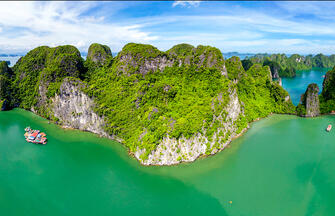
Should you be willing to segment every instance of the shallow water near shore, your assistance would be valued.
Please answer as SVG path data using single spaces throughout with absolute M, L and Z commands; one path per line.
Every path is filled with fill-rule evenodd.
M 64 130 L 27 111 L 17 109 L 7 112 L 0 112 L 0 208 L 3 215 L 154 215 L 296 215 L 335 215 L 335 207 L 335 131 L 325 132 L 326 125 L 335 123 L 335 116 L 323 116 L 316 118 L 303 118 L 285 115 L 274 115 L 254 123 L 245 134 L 232 142 L 230 147 L 214 156 L 203 158 L 191 163 L 168 167 L 144 167 L 127 154 L 127 150 L 120 144 L 111 140 L 100 138 L 93 134 L 74 130 Z M 24 127 L 29 126 L 46 132 L 49 140 L 46 146 L 27 143 L 24 139 Z

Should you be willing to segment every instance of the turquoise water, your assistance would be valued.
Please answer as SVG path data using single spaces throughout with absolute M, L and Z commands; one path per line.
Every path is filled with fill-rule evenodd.
M 274 115 L 252 124 L 251 128 L 241 137 L 233 141 L 229 148 L 212 157 L 200 159 L 193 163 L 169 167 L 144 167 L 127 154 L 127 150 L 118 143 L 107 139 L 99 138 L 93 134 L 72 130 L 64 130 L 29 112 L 17 109 L 9 112 L 0 112 L 0 204 L 1 214 L 17 216 L 26 215 L 160 215 L 230 215 L 265 216 L 331 215 L 335 215 L 335 131 L 325 132 L 325 127 L 330 123 L 335 123 L 335 116 L 325 116 L 314 118 L 305 118 L 283 115 Z M 25 142 L 23 135 L 26 125 L 46 131 L 49 139 L 48 144 L 43 146 Z
M 297 71 L 297 76 L 293 78 L 282 78 L 282 84 L 283 88 L 287 90 L 291 97 L 292 101 L 294 105 L 298 105 L 301 95 L 306 91 L 307 87 L 310 83 L 316 83 L 319 87 L 321 93 L 322 89 L 322 85 L 324 77 L 323 77 L 330 68 L 312 68 L 314 69 L 303 71 Z

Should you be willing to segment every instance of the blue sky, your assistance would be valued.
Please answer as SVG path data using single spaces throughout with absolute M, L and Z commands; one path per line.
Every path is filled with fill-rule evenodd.
M 166 50 L 179 43 L 188 43 L 196 46 L 200 44 L 215 46 L 223 52 L 233 51 L 259 53 L 286 53 L 315 54 L 320 53 L 335 54 L 335 2 L 288 2 L 284 1 L 266 2 L 215 2 L 205 1 L 181 2 L 175 1 L 153 2 L 124 1 L 122 2 L 0 2 L 0 53 L 23 53 L 41 45 L 55 46 L 66 44 L 72 44 L 82 51 L 87 51 L 89 45 L 94 42 L 105 44 L 111 47 L 112 52 L 119 52 L 126 43 L 133 42 L 151 44 L 162 50 Z

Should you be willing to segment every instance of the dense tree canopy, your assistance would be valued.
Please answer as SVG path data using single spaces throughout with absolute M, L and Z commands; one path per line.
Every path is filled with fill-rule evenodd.
M 117 56 L 113 58 L 106 46 L 95 44 L 90 47 L 90 55 L 86 61 L 82 59 L 78 50 L 72 46 L 63 46 L 51 48 L 45 46 L 36 48 L 20 59 L 13 69 L 13 74 L 7 78 L 0 74 L 0 96 L 10 95 L 1 88 L 9 82 L 12 89 L 12 104 L 27 109 L 33 109 L 43 116 L 55 121 L 49 106 L 53 97 L 58 93 L 64 78 L 80 79 L 86 83 L 84 90 L 96 103 L 95 112 L 104 117 L 106 123 L 105 130 L 110 134 L 122 138 L 125 144 L 133 152 L 139 149 L 148 149 L 147 153 L 155 149 L 158 143 L 167 136 L 178 138 L 182 136 L 188 138 L 198 133 L 203 133 L 211 140 L 214 132 L 223 124 L 214 117 L 222 114 L 224 118 L 228 113 L 222 112 L 230 101 L 231 95 L 236 92 L 243 110 L 235 124 L 239 131 L 247 127 L 247 123 L 261 117 L 265 117 L 271 113 L 294 113 L 295 109 L 290 100 L 286 91 L 276 83 L 272 82 L 270 68 L 278 67 L 278 63 L 257 64 L 249 60 L 243 62 L 237 57 L 233 57 L 225 61 L 220 50 L 209 46 L 200 46 L 196 47 L 186 44 L 176 45 L 165 53 L 150 45 L 130 43 L 125 46 Z

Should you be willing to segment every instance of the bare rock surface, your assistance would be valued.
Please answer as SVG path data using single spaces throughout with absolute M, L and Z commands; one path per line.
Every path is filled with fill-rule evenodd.
M 214 120 L 218 120 L 222 123 L 222 127 L 218 128 L 218 130 L 214 132 L 214 137 L 210 140 L 206 137 L 205 132 L 196 134 L 188 139 L 183 136 L 178 139 L 167 136 L 160 142 L 156 149 L 149 154 L 148 159 L 144 160 L 141 159 L 141 155 L 145 153 L 146 149 L 137 149 L 134 155 L 143 165 L 171 165 L 183 162 L 192 162 L 201 156 L 214 154 L 222 150 L 231 142 L 233 138 L 237 136 L 237 128 L 235 123 L 238 119 L 240 115 L 244 114 L 235 90 L 233 90 L 230 95 L 230 100 L 224 110 L 222 110 L 219 116 L 214 116 Z
M 104 130 L 105 123 L 103 118 L 98 116 L 93 110 L 95 105 L 93 99 L 89 98 L 81 89 L 84 85 L 81 81 L 65 79 L 60 88 L 60 93 L 55 96 L 52 100 L 52 110 L 55 116 L 61 121 L 62 125 L 73 128 L 92 132 L 104 136 L 109 136 Z

